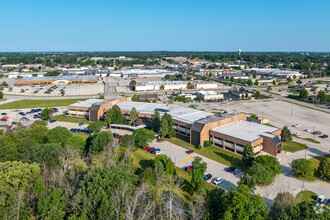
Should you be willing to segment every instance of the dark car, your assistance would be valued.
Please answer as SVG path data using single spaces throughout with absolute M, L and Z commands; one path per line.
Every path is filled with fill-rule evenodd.
M 1 118 L 1 122 L 2 121 L 6 122 L 7 120 L 8 119 Z
M 53 119 L 54 120 L 52 120 L 48 123 L 53 123 L 57 121 Z
M 155 152 L 156 149 L 154 148 L 152 148 L 148 151 L 151 153 Z
M 212 175 L 211 174 L 207 174 L 205 175 L 204 176 L 204 180 L 206 181 L 212 178 Z
M 316 131 L 311 134 L 318 135 L 322 133 L 320 131 Z
M 80 126 L 84 125 L 84 123 L 79 123 L 79 127 Z
M 227 172 L 233 172 L 236 168 L 233 166 L 229 166 L 231 167 L 226 167 L 224 170 Z
M 190 166 L 187 166 L 184 168 L 186 172 L 187 171 L 192 170 L 193 166 L 192 165 L 188 165 Z
M 12 123 L 13 125 L 17 125 L 19 123 L 14 121 Z
M 318 137 L 323 138 L 328 138 L 328 135 L 326 134 L 323 135 Z
M 1 113 L 1 115 L 7 115 L 7 113 Z

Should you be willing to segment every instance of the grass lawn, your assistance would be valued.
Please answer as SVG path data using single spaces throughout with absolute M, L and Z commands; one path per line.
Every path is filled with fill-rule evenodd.
M 315 201 L 317 196 L 314 192 L 306 190 L 304 191 L 302 191 L 298 193 L 295 199 L 296 203 L 304 202 L 305 201 L 309 202 L 313 202 Z
M 327 158 L 330 158 L 330 154 L 326 154 L 328 155 L 324 155 L 315 157 L 308 159 L 312 162 L 314 169 L 315 169 L 314 174 L 316 177 L 317 178 L 321 179 L 322 180 L 320 175 L 317 169 L 318 169 L 320 162 Z M 329 182 L 330 182 L 330 180 L 326 181 Z
M 309 148 L 307 146 L 307 145 L 287 140 L 289 141 L 283 142 L 283 150 L 286 151 L 294 153 L 295 152 Z
M 293 94 L 297 95 L 301 94 L 297 91 L 286 91 Z
M 0 101 L 5 101 L 7 99 L 0 99 Z
M 264 125 L 272 127 L 276 127 L 274 125 L 267 123 L 264 124 Z
M 172 138 L 167 140 L 172 143 L 182 147 L 189 150 L 194 150 L 196 153 L 206 157 L 223 164 L 229 166 L 234 166 L 241 169 L 241 170 L 246 171 L 246 167 L 244 165 L 242 161 L 242 157 L 239 155 L 226 150 L 222 149 L 219 147 L 213 146 L 209 147 L 205 147 L 201 149 L 197 149 L 194 145 L 192 145 L 185 141 L 178 138 Z
M 87 100 L 85 99 L 63 99 L 59 100 L 21 100 L 8 103 L 0 105 L 0 109 L 21 109 L 28 108 L 47 107 L 52 107 L 67 106 L 74 103 L 78 101 Z
M 74 117 L 68 116 L 64 114 L 60 114 L 62 115 L 57 115 L 52 117 L 52 119 L 54 119 L 58 121 L 66 122 L 75 123 L 80 123 L 89 124 L 90 122 L 85 118 Z
M 72 133 L 73 136 L 79 136 L 83 138 L 85 141 L 90 135 L 89 134 L 77 133 Z
M 318 144 L 320 144 L 320 142 L 316 140 L 314 140 L 311 138 L 303 138 L 296 136 L 294 137 L 300 139 L 313 143 Z

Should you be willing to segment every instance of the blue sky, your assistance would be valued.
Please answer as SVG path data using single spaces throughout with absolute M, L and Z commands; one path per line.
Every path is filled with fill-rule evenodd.
M 330 0 L 199 0 L 98 0 L 0 0 L 0 51 L 153 51 L 157 50 L 180 51 L 235 51 L 239 49 L 247 51 L 330 51 Z

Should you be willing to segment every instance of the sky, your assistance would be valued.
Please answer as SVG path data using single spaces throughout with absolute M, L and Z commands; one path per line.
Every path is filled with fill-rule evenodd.
M 330 52 L 330 0 L 203 0 L 80 0 L 0 0 L 0 52 L 75 51 L 234 51 L 240 50 L 245 51 L 295 51 Z

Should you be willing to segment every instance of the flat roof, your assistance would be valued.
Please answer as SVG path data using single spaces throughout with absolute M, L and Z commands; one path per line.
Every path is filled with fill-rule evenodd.
M 103 99 L 86 99 L 88 100 L 80 101 L 79 101 L 68 106 L 81 107 L 85 107 L 90 108 L 93 104 L 101 102 L 105 102 L 105 100 Z
M 150 114 L 154 114 L 154 112 L 157 108 L 159 111 L 160 115 L 162 115 L 166 112 L 172 116 L 172 118 L 181 121 L 191 124 L 198 120 L 214 115 L 213 113 L 208 112 L 186 107 L 173 104 L 172 104 L 151 103 L 126 101 L 117 104 L 120 108 L 122 110 L 127 111 L 131 111 L 134 106 L 139 113 Z
M 86 79 L 84 80 L 91 79 L 98 79 L 99 77 L 100 76 L 88 75 L 71 75 L 69 76 L 62 76 L 44 77 L 36 77 L 24 78 L 17 80 L 20 81 L 35 81 L 52 80 L 78 80 L 82 79 L 80 80 Z
M 200 91 L 197 93 L 199 93 L 203 95 L 218 95 L 223 94 L 215 91 Z
M 270 134 L 272 133 L 280 129 L 280 128 L 273 127 L 260 124 L 243 120 L 239 120 L 241 121 L 234 122 L 213 128 L 212 131 L 213 131 L 230 136 L 243 140 L 250 142 L 252 142 L 261 138 L 262 136 L 260 135 L 262 135 L 270 137 L 274 137 L 275 135 Z

